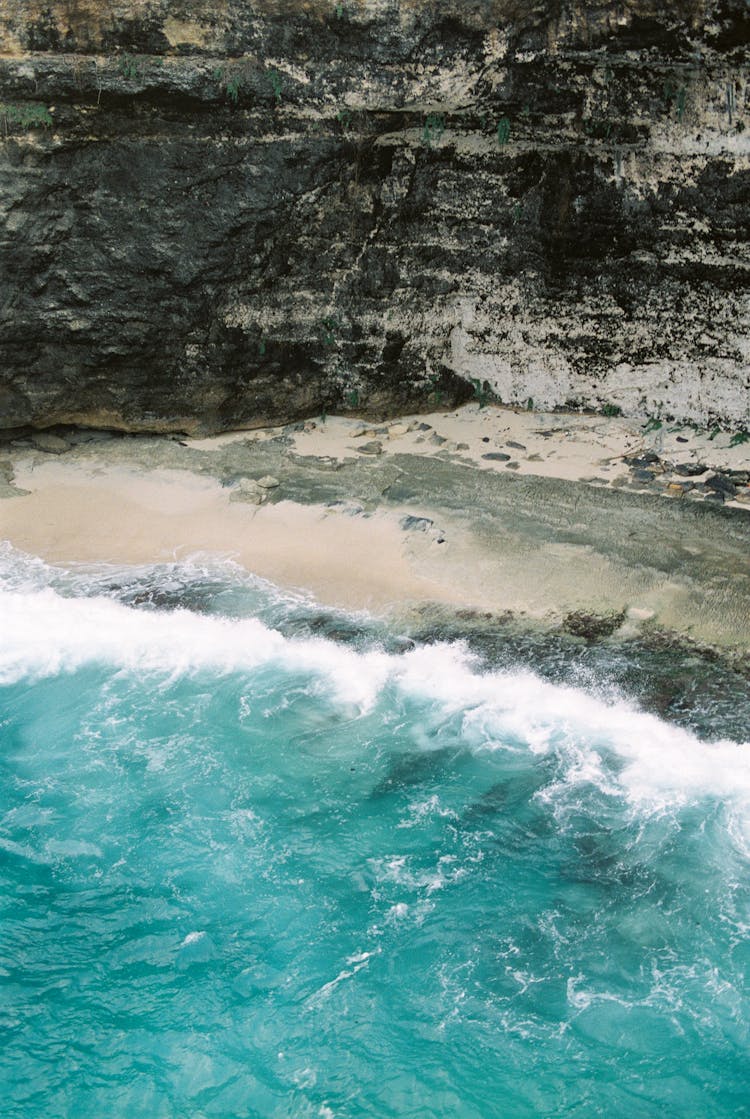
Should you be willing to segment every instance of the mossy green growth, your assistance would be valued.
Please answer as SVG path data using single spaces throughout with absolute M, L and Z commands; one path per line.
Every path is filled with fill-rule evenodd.
M 117 60 L 120 71 L 124 78 L 130 81 L 137 81 L 143 78 L 147 62 L 146 58 L 125 53 L 119 56 Z
M 445 129 L 445 118 L 443 114 L 431 113 L 425 118 L 422 135 L 423 142 L 429 147 L 434 142 L 439 141 Z
M 53 119 L 47 107 L 42 102 L 0 103 L 0 119 L 6 132 L 14 126 L 23 129 L 43 128 L 48 129 L 53 126 Z
M 275 69 L 271 69 L 266 71 L 267 78 L 272 90 L 275 101 L 280 103 L 282 99 L 283 81 L 281 74 Z
M 510 137 L 511 127 L 509 119 L 506 117 L 502 117 L 497 124 L 496 132 L 498 145 L 502 147 L 508 143 Z

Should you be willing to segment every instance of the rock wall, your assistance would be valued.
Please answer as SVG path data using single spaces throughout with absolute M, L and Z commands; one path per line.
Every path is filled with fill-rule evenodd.
M 750 22 L 746 0 L 624 0 L 620 3 L 510 0 L 173 0 L 0 0 L 0 428 L 79 423 L 139 430 L 218 430 L 335 410 L 383 414 L 490 393 L 507 402 L 591 407 L 750 427 L 750 126 L 747 55 Z

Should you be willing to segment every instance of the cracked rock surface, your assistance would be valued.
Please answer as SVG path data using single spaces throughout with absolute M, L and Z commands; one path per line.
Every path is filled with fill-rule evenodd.
M 0 428 L 75 424 L 135 431 L 212 432 L 333 412 L 385 416 L 486 395 L 539 408 L 582 406 L 744 428 L 750 426 L 749 272 L 750 180 L 747 47 L 749 22 L 746 0 L 519 3 L 515 0 L 233 0 L 118 0 L 106 5 L 89 0 L 0 0 Z

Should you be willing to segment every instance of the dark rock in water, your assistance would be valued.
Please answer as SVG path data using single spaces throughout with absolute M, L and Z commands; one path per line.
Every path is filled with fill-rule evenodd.
M 424 532 L 433 527 L 433 522 L 430 518 L 407 515 L 400 522 L 402 528 L 406 531 L 420 531 Z
M 637 468 L 633 470 L 633 478 L 639 481 L 644 481 L 649 482 L 654 480 L 656 475 L 654 471 L 643 468 Z
M 504 462 L 509 462 L 512 457 L 508 454 L 500 452 L 489 452 L 482 455 L 481 458 L 485 460 Z
M 748 334 L 747 288 L 741 268 L 749 236 L 743 106 L 748 15 L 743 0 L 520 3 L 509 0 L 275 0 L 226 2 L 147 0 L 0 0 L 0 213 L 0 424 L 8 429 L 63 424 L 183 433 L 291 421 L 333 410 L 375 416 L 458 404 L 477 395 L 477 370 L 492 369 L 493 391 L 506 402 L 533 406 L 543 381 L 546 407 L 575 403 L 600 409 L 609 373 L 626 386 L 623 410 L 673 413 L 683 419 L 725 419 L 737 430 L 748 426 L 743 355 L 725 339 Z M 734 250 L 717 256 L 717 240 Z
M 383 796 L 400 789 L 409 788 L 431 782 L 456 756 L 460 751 L 455 747 L 442 747 L 435 749 L 418 750 L 412 753 L 392 755 L 387 773 L 372 790 L 372 797 Z
M 216 594 L 216 587 L 201 587 L 197 585 L 186 584 L 185 586 L 140 588 L 119 588 L 114 584 L 112 589 L 119 592 L 117 596 L 119 600 L 130 606 L 166 611 L 184 610 L 196 613 L 209 613 Z
M 750 471 L 746 470 L 731 470 L 729 469 L 722 472 L 725 477 L 730 479 L 735 485 L 742 486 L 750 485 Z
M 625 612 L 601 615 L 577 611 L 568 614 L 563 620 L 563 630 L 571 635 L 584 638 L 590 641 L 595 641 L 612 635 L 623 624 L 625 617 Z
M 704 464 L 696 463 L 685 463 L 676 465 L 673 467 L 673 471 L 680 476 L 691 477 L 705 473 L 707 468 Z
M 717 473 L 706 479 L 705 484 L 709 489 L 727 496 L 734 496 L 737 491 L 735 484 L 731 479 L 722 474 Z

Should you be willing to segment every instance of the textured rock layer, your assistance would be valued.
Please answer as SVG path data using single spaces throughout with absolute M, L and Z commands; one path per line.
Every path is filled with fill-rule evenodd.
M 518 0 L 223 0 L 129 0 L 0 0 L 0 427 L 78 422 L 134 429 L 214 430 L 331 410 L 385 413 L 491 392 L 507 402 L 620 408 L 626 412 L 750 427 L 750 297 L 750 125 L 747 60 L 748 10 L 745 0 L 522 3 Z

